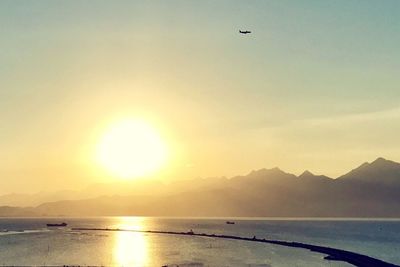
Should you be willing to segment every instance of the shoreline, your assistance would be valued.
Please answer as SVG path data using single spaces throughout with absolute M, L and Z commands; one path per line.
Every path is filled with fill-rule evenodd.
M 323 259 L 331 261 L 343 261 L 358 267 L 399 267 L 399 265 L 392 264 L 369 256 L 349 251 L 328 247 L 320 246 L 297 242 L 284 241 L 267 239 L 261 239 L 254 236 L 253 238 L 228 235 L 221 235 L 202 233 L 196 233 L 192 231 L 186 232 L 165 231 L 145 230 L 130 230 L 126 229 L 104 228 L 72 228 L 73 231 L 97 231 L 134 232 L 154 234 L 182 235 L 187 236 L 194 236 L 216 238 L 237 240 L 255 242 L 273 244 L 288 247 L 308 249 L 313 252 L 316 252 L 327 255 Z

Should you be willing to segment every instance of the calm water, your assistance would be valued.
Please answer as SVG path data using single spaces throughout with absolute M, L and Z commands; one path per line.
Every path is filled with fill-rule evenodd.
M 127 229 L 150 230 L 189 231 L 225 234 L 285 240 L 296 241 L 345 249 L 375 257 L 393 263 L 400 264 L 400 221 L 341 221 L 301 220 L 235 219 L 236 225 L 226 225 L 224 219 L 182 219 L 131 217 L 104 217 L 100 218 L 80 218 L 0 219 L 0 229 L 10 230 L 0 234 L 0 265 L 88 265 L 127 266 L 220 266 L 351 266 L 345 263 L 324 261 L 322 254 L 310 252 L 303 249 L 281 247 L 274 245 L 233 240 L 212 239 L 205 237 L 175 236 L 126 232 L 76 232 L 71 230 L 72 227 L 122 228 Z M 68 222 L 68 227 L 61 229 L 47 229 L 45 224 L 51 222 L 63 222 Z

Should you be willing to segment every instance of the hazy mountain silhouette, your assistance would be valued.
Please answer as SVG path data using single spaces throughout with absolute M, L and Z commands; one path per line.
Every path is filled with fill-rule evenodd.
M 109 188 L 108 194 L 98 188 L 106 188 L 108 185 L 97 185 L 85 192 L 100 191 L 104 196 L 92 197 L 88 195 L 86 199 L 74 200 L 64 200 L 44 203 L 34 208 L 26 209 L 15 208 L 14 216 L 21 216 L 24 212 L 41 216 L 66 215 L 64 216 L 127 215 L 160 216 L 267 216 L 290 217 L 400 217 L 400 163 L 379 158 L 371 163 L 365 163 L 346 174 L 336 179 L 321 175 L 315 175 L 307 171 L 298 176 L 283 171 L 278 168 L 257 170 L 243 176 L 237 176 L 229 179 L 221 178 L 197 179 L 177 182 L 167 185 L 158 182 L 142 181 L 135 187 L 130 189 L 125 185 L 124 190 L 118 191 L 119 186 Z M 6 216 L 13 213 L 12 209 L 8 206 L 6 210 L 0 209 L 0 214 Z
M 37 216 L 40 214 L 34 209 L 36 208 L 25 208 L 15 207 L 5 206 L 1 206 L 0 209 L 0 216 L 5 217 L 24 217 Z
M 31 194 L 20 194 L 14 193 L 2 195 L 0 197 L 0 206 L 14 206 L 23 207 L 36 206 L 42 203 L 46 202 L 64 200 L 72 200 L 83 199 L 82 195 L 77 191 L 67 190 L 62 191 L 50 192 L 42 192 Z
M 75 200 L 93 198 L 101 196 L 109 196 L 116 195 L 125 196 L 138 195 L 145 196 L 147 195 L 156 196 L 168 195 L 208 188 L 213 188 L 227 180 L 227 178 L 221 177 L 216 178 L 210 178 L 181 180 L 168 184 L 155 180 L 142 180 L 124 181 L 105 183 L 99 183 L 93 184 L 81 190 L 67 190 L 51 192 L 42 192 L 31 194 L 12 193 L 10 194 L 0 195 L 0 206 L 7 206 L 30 207 L 39 205 L 43 203 L 65 200 Z
M 400 184 L 400 164 L 393 161 L 382 159 L 384 158 L 379 158 L 371 163 L 365 163 L 360 166 L 359 167 L 340 177 L 338 179 L 345 180 L 343 179 L 350 180 L 356 180 L 364 182 L 379 184 L 392 185 L 396 186 Z

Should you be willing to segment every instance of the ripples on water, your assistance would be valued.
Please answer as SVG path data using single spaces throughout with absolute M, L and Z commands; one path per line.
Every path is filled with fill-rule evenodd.
M 199 232 L 235 235 L 294 241 L 340 248 L 364 254 L 400 265 L 400 221 L 292 220 L 266 220 L 235 219 L 236 225 L 226 225 L 224 219 L 185 219 L 126 217 L 104 217 L 102 218 L 80 218 L 0 219 L 0 230 L 8 229 L 8 232 L 0 232 L 0 265 L 91 265 L 126 266 L 220 266 L 351 266 L 345 263 L 324 261 L 322 254 L 314 253 L 301 249 L 283 247 L 267 244 L 230 240 L 215 239 L 204 237 L 176 236 L 128 232 L 80 232 L 69 230 L 73 227 L 114 228 L 138 230 L 192 231 Z M 69 225 L 65 228 L 51 229 L 46 228 L 46 223 L 66 221 Z

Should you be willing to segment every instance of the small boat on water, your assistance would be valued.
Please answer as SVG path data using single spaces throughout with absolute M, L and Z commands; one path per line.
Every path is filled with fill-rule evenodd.
M 48 228 L 49 227 L 63 227 L 67 226 L 67 223 L 63 222 L 64 223 L 56 224 L 52 224 L 50 223 L 46 224 Z
M 235 222 L 233 221 L 226 221 L 226 224 L 235 224 Z

